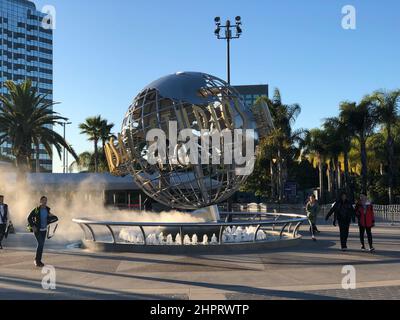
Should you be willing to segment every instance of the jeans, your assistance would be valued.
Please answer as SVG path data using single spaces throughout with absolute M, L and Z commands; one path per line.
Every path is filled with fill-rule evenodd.
M 370 248 L 373 248 L 373 239 L 372 234 L 371 227 L 367 228 L 360 226 L 359 225 L 360 233 L 360 240 L 363 247 L 365 247 L 365 242 L 364 240 L 365 232 L 367 233 L 368 241 Z
M 1 244 L 1 243 L 4 237 L 6 229 L 6 224 L 0 224 L 0 246 Z
M 37 247 L 35 261 L 37 262 L 41 262 L 43 253 L 43 250 L 47 234 L 47 231 L 40 231 L 36 233 L 35 232 L 35 236 L 38 244 Z
M 318 229 L 316 225 L 317 224 L 311 223 L 310 232 L 312 236 L 315 236 L 315 233 L 319 232 L 318 231 Z
M 350 224 L 350 222 L 346 221 L 340 221 L 339 219 L 338 224 L 339 224 L 340 236 L 341 245 L 342 249 L 347 248 L 347 242 L 349 234 Z

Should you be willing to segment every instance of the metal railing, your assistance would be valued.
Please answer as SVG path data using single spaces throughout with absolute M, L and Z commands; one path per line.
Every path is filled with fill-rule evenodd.
M 385 222 L 393 224 L 400 223 L 400 205 L 379 205 L 373 204 L 374 214 L 377 221 Z M 325 215 L 327 214 L 332 207 L 332 204 L 328 204 L 330 205 L 325 205 L 321 207 L 321 212 Z
M 375 217 L 381 218 L 383 220 L 387 222 L 391 222 L 392 224 L 399 223 L 400 223 L 400 205 L 373 205 Z
M 73 222 L 78 224 L 81 228 L 84 234 L 84 240 L 102 243 L 110 243 L 99 239 L 93 227 L 98 226 L 104 227 L 104 231 L 108 231 L 112 239 L 112 244 L 127 244 L 126 241 L 121 242 L 117 239 L 114 228 L 119 227 L 135 227 L 139 228 L 143 237 L 144 245 L 148 245 L 145 228 L 174 228 L 178 229 L 181 240 L 181 245 L 185 245 L 184 242 L 185 229 L 195 228 L 199 233 L 203 229 L 204 233 L 207 234 L 207 228 L 216 228 L 219 232 L 218 244 L 225 244 L 223 237 L 224 231 L 229 227 L 247 227 L 252 226 L 257 228 L 254 234 L 253 242 L 260 242 L 257 238 L 259 230 L 266 230 L 267 227 L 271 227 L 272 231 L 278 233 L 281 240 L 286 235 L 296 238 L 302 224 L 306 222 L 309 223 L 308 218 L 303 215 L 281 213 L 258 213 L 230 212 L 228 213 L 221 213 L 222 216 L 225 215 L 235 216 L 238 220 L 231 222 L 190 223 L 167 223 L 157 222 L 153 223 L 135 222 L 123 222 L 101 221 L 96 221 L 84 218 L 80 219 L 73 219 Z M 273 218 L 269 220 L 262 220 L 269 217 Z
M 234 210 L 242 212 L 250 212 L 248 213 L 257 212 L 263 212 L 267 211 L 267 210 L 271 212 L 276 210 L 281 213 L 292 212 L 296 212 L 301 213 L 305 212 L 305 206 L 301 204 L 293 205 L 295 204 L 266 204 L 262 203 L 258 204 L 254 203 L 248 204 L 233 204 Z M 378 222 L 384 222 L 394 224 L 400 223 L 400 205 L 379 205 L 375 204 L 373 205 L 375 216 Z M 321 215 L 325 216 L 329 211 L 332 207 L 333 204 L 327 204 L 325 205 L 321 205 Z

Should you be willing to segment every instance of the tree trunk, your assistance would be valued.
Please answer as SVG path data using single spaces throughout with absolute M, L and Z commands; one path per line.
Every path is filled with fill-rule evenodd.
M 331 176 L 330 171 L 331 171 L 329 166 L 328 165 L 328 170 L 326 170 L 325 175 L 326 173 L 327 181 L 327 192 L 330 193 L 331 193 Z
M 365 137 L 362 137 L 360 140 L 361 161 L 362 169 L 361 167 L 362 183 L 362 191 L 365 195 L 367 192 L 367 177 L 368 173 L 367 162 L 367 158 L 366 141 Z
M 38 143 L 36 146 L 36 151 L 35 153 L 36 157 L 36 161 L 35 162 L 36 166 L 35 170 L 37 174 L 38 173 L 40 172 L 40 148 Z
M 98 142 L 96 139 L 94 142 L 94 155 L 95 173 L 98 173 Z
M 282 168 L 282 162 L 281 153 L 279 149 L 278 151 L 278 195 L 279 201 L 282 201 L 283 197 L 283 185 Z
M 271 183 L 271 199 L 275 199 L 275 187 L 274 170 L 274 164 L 272 160 L 270 160 L 270 167 Z
M 27 180 L 27 173 L 30 172 L 30 166 L 28 163 L 28 158 L 26 155 L 18 154 L 15 159 L 17 170 L 17 177 L 16 175 L 17 183 L 20 187 L 21 185 L 21 190 L 24 190 L 26 186 Z
M 287 201 L 286 196 L 285 189 L 288 178 L 288 172 L 287 163 L 286 159 L 283 159 L 282 168 L 282 198 L 286 199 Z
M 333 190 L 333 173 L 332 175 L 333 167 L 332 160 L 329 160 L 328 169 L 326 173 L 327 177 L 328 191 L 329 195 L 332 196 Z
M 344 152 L 344 182 L 346 193 L 349 193 L 349 164 L 348 153 L 346 149 Z
M 339 193 L 339 191 L 342 187 L 342 179 L 341 162 L 337 158 L 335 162 L 336 172 L 336 179 L 335 190 L 336 190 L 335 194 L 335 198 L 337 198 Z
M 319 182 L 320 192 L 319 197 L 323 204 L 325 203 L 324 194 L 324 182 L 323 175 L 324 177 L 323 168 L 323 164 L 321 158 L 322 157 L 319 157 L 319 161 L 318 165 L 319 171 Z
M 388 133 L 387 142 L 387 149 L 388 169 L 388 192 L 389 204 L 393 204 L 393 195 L 394 181 L 393 177 L 395 176 L 394 155 L 394 143 L 391 130 L 391 126 L 389 125 L 387 129 Z

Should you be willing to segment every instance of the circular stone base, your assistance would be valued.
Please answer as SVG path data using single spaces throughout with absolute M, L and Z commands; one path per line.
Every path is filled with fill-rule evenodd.
M 143 245 L 139 245 L 118 243 L 118 244 L 99 242 L 95 242 L 87 240 L 83 242 L 82 249 L 87 249 L 93 252 L 122 252 L 142 253 L 157 254 L 168 254 L 177 255 L 182 254 L 187 255 L 200 253 L 204 254 L 239 253 L 255 252 L 294 246 L 298 245 L 301 240 L 301 236 L 294 238 L 287 238 L 275 241 L 264 241 L 235 243 L 228 243 L 220 245 Z

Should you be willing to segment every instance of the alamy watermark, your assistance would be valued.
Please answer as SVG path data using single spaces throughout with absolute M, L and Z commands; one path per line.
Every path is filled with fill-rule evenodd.
M 47 266 L 43 267 L 41 272 L 43 276 L 41 284 L 43 289 L 46 290 L 56 290 L 56 272 L 55 267 L 49 265 L 45 265 Z
M 149 146 L 146 157 L 147 162 L 152 165 L 178 165 L 182 166 L 199 165 L 230 165 L 235 164 L 235 173 L 240 176 L 253 174 L 255 161 L 255 133 L 253 129 L 246 130 L 242 129 L 231 130 L 227 129 L 221 131 L 205 129 L 198 131 L 189 128 L 182 130 L 178 133 L 178 123 L 175 121 L 170 121 L 168 134 L 160 129 L 153 129 L 148 132 L 146 136 L 146 140 Z
M 353 5 L 347 5 L 342 8 L 342 13 L 343 15 L 341 24 L 343 29 L 348 30 L 356 30 L 357 26 L 356 9 Z
M 345 275 L 342 279 L 342 288 L 345 290 L 355 290 L 356 288 L 356 270 L 354 266 L 350 265 L 347 265 L 342 268 L 342 274 Z
M 54 6 L 50 5 L 45 5 L 41 10 L 41 11 L 44 15 L 43 19 L 42 17 L 41 25 L 43 29 L 50 30 L 55 30 L 56 28 L 56 10 Z

